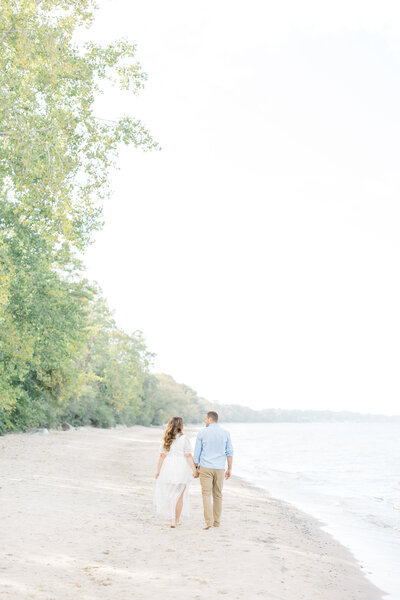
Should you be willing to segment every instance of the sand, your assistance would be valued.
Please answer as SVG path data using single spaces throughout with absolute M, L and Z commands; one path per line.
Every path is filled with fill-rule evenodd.
M 225 483 L 222 526 L 204 532 L 199 479 L 192 481 L 190 491 L 192 514 L 179 528 L 172 529 L 154 513 L 152 502 L 161 429 L 137 427 L 105 430 L 91 428 L 64 432 L 52 431 L 47 435 L 29 434 L 10 434 L 0 438 L 0 489 L 1 525 L 0 600 L 109 600 L 148 599 L 152 598 L 200 600 L 213 598 L 287 600 L 379 600 L 385 595 L 368 581 L 351 553 L 320 528 L 319 522 L 301 511 L 234 477 Z

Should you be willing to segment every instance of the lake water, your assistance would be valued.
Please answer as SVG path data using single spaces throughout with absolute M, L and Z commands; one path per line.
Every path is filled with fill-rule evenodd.
M 251 483 L 268 490 L 272 496 L 285 500 L 324 522 L 323 528 L 351 550 L 369 579 L 387 593 L 386 599 L 400 600 L 400 423 L 276 423 L 244 424 L 236 423 L 220 424 L 230 430 L 234 448 L 234 473 Z

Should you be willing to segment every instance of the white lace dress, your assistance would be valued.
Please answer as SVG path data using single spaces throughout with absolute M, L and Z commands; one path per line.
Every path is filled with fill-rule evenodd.
M 182 516 L 188 516 L 190 511 L 189 494 L 189 484 L 192 478 L 192 470 L 184 454 L 192 454 L 192 450 L 190 441 L 186 435 L 181 435 L 172 442 L 169 452 L 165 450 L 163 442 L 160 445 L 160 454 L 166 455 L 161 468 L 159 476 L 156 481 L 154 496 L 154 503 L 157 513 L 170 519 L 174 519 L 176 504 L 183 491 L 183 501 Z

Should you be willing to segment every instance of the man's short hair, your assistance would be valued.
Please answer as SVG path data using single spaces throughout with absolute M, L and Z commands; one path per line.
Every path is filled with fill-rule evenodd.
M 213 420 L 213 421 L 217 422 L 218 420 L 218 414 L 214 411 L 209 411 L 208 413 L 207 411 L 207 416 Z

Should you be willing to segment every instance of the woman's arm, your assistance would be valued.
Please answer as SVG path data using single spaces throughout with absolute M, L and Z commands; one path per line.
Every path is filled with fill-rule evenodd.
M 166 454 L 160 454 L 160 455 L 157 467 L 157 471 L 155 477 L 157 479 L 160 473 L 161 467 L 166 456 Z
M 199 476 L 197 471 L 196 466 L 194 462 L 192 454 L 185 454 L 185 456 L 189 464 L 192 469 L 194 479 L 195 478 L 197 478 Z

